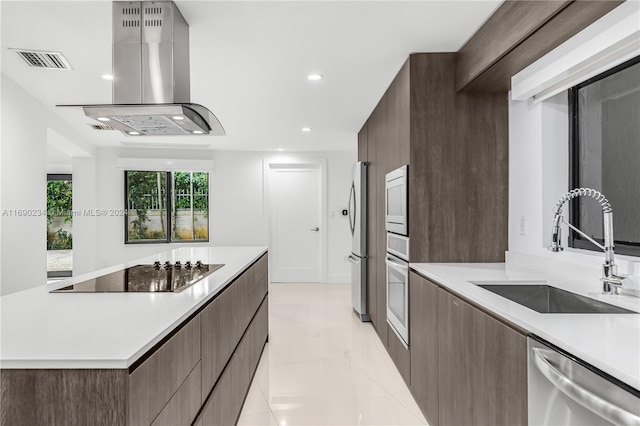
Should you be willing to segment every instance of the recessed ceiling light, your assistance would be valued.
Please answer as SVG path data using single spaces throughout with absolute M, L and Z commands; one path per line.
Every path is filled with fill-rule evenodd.
M 102 78 L 108 80 L 112 80 L 114 79 L 113 75 L 107 74 L 103 75 L 102 74 Z
M 127 133 L 130 135 L 140 135 L 140 132 L 136 131 L 128 131 Z
M 191 133 L 196 134 L 203 134 L 204 132 L 200 130 L 195 130 Z
M 315 81 L 322 79 L 324 77 L 320 74 L 311 74 L 306 77 L 310 80 Z
M 309 127 L 303 127 L 301 130 L 304 132 L 310 132 L 312 129 Z
M 106 117 L 98 117 L 97 119 L 98 121 L 105 122 L 110 121 L 110 119 Z
M 186 119 L 182 116 L 173 116 L 172 119 L 177 120 L 183 120 Z
M 284 149 L 283 148 L 279 148 L 276 150 L 280 151 L 284 151 Z

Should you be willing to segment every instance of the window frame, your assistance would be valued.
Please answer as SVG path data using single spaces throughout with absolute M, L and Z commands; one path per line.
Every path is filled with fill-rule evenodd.
M 207 239 L 189 240 L 176 240 L 172 239 L 172 219 L 174 192 L 174 184 L 173 173 L 184 171 L 180 170 L 168 171 L 166 170 L 124 170 L 124 245 L 131 245 L 160 244 L 180 244 L 209 243 L 210 239 L 210 225 L 209 221 L 210 207 L 210 180 L 210 174 L 207 170 L 197 173 L 207 173 L 207 180 L 208 184 L 207 193 Z M 144 240 L 129 240 L 128 197 L 128 172 L 164 173 L 166 189 L 165 200 L 166 210 L 165 219 L 167 226 L 167 234 L 166 239 Z
M 73 182 L 71 173 L 47 173 L 47 183 L 50 181 L 66 181 Z M 73 269 L 69 270 L 61 271 L 51 271 L 47 270 L 47 278 L 67 278 L 73 276 Z
M 578 93 L 579 89 L 583 88 L 635 65 L 640 63 L 640 55 L 627 61 L 573 87 L 568 90 L 569 124 L 569 189 L 581 187 L 580 180 L 580 152 L 579 111 L 579 100 Z M 581 249 L 600 252 L 601 250 L 592 243 L 573 230 L 569 229 L 568 238 L 568 246 L 572 248 Z M 640 257 L 640 242 L 636 243 L 614 241 L 616 254 Z M 574 199 L 569 201 L 569 219 L 571 224 L 581 229 L 580 218 L 580 208 L 579 199 Z M 604 244 L 603 238 L 595 238 L 593 239 L 601 244 Z

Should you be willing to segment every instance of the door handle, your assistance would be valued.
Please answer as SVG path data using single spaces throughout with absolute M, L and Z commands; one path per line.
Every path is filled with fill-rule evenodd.
M 355 231 L 355 211 L 356 207 L 355 202 L 355 188 L 354 183 L 352 183 L 349 200 L 349 208 L 348 212 L 349 218 L 350 228 L 352 236 L 354 235 Z M 353 201 L 353 217 L 352 214 L 352 199 Z
M 535 365 L 544 376 L 549 381 L 564 394 L 586 408 L 605 419 L 615 424 L 640 424 L 640 417 L 623 409 L 605 398 L 607 397 L 598 395 L 590 389 L 583 387 L 572 381 L 559 369 L 554 367 L 545 356 L 545 352 L 550 352 L 539 348 L 532 348 L 532 357 Z
M 400 269 L 404 271 L 408 271 L 409 267 L 408 268 L 408 263 L 395 260 L 391 257 L 387 256 L 385 260 L 386 264 L 391 267 L 396 267 L 394 268 Z
M 316 232 L 320 231 L 319 230 L 319 227 L 314 227 L 316 228 L 312 228 L 309 230 Z
M 347 258 L 348 262 L 354 264 L 360 264 L 360 260 L 358 259 L 357 259 L 350 254 Z

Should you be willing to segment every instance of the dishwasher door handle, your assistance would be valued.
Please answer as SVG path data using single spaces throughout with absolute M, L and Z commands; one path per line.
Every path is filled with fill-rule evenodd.
M 574 401 L 603 418 L 617 425 L 640 425 L 640 417 L 620 407 L 589 390 L 572 381 L 550 363 L 544 353 L 549 351 L 539 348 L 532 348 L 532 357 L 535 365 L 542 374 L 559 390 Z

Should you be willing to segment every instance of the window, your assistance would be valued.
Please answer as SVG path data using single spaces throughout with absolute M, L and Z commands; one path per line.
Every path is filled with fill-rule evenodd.
M 50 278 L 72 276 L 73 255 L 72 254 L 72 221 L 73 217 L 72 206 L 72 176 L 69 174 L 48 174 L 46 194 L 47 202 L 47 277 Z
M 570 89 L 569 94 L 570 116 L 570 188 L 586 187 L 600 190 L 607 198 L 613 207 L 615 253 L 640 256 L 640 68 L 640 56 Z M 570 222 L 598 242 L 603 243 L 602 210 L 597 202 L 589 198 L 581 197 L 570 202 Z M 591 250 L 600 250 L 572 230 L 569 234 L 569 246 Z
M 126 211 L 125 222 L 125 243 L 190 242 L 207 242 L 209 238 L 208 213 L 209 209 L 209 184 L 208 173 L 202 172 L 125 171 L 125 207 Z

